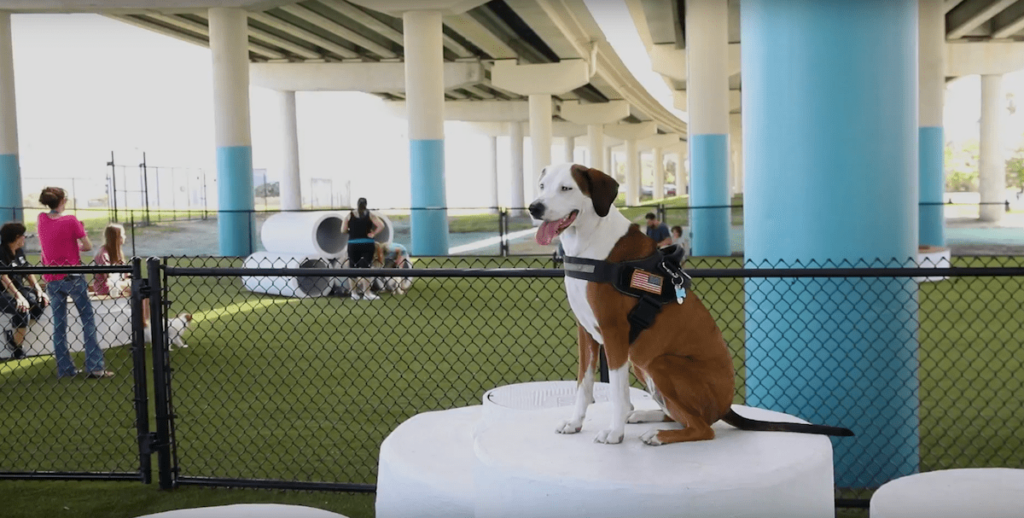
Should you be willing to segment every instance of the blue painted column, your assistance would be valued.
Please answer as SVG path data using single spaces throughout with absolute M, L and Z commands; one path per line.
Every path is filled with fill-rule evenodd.
M 22 188 L 18 152 L 18 144 L 16 106 L 11 25 L 11 15 L 7 12 L 0 12 L 0 223 L 16 220 L 23 221 L 22 196 Z
M 691 178 L 692 252 L 693 256 L 730 256 L 731 252 L 729 237 L 730 229 L 729 151 L 728 56 L 728 5 L 726 0 L 686 0 L 686 47 L 688 72 L 687 93 L 689 121 L 690 171 Z
M 209 13 L 210 46 L 213 60 L 214 116 L 217 159 L 219 252 L 221 256 L 244 257 L 255 251 L 257 235 L 254 213 L 254 191 L 249 106 L 248 29 L 246 11 L 238 8 L 210 8 Z
M 442 18 L 440 11 L 409 11 L 403 13 L 406 83 L 406 98 L 408 114 L 410 149 L 411 199 L 411 254 L 416 255 L 447 255 L 449 250 L 445 184 L 445 164 L 443 118 L 444 100 L 442 27 Z
M 943 0 L 920 0 L 919 7 L 919 164 L 920 170 L 919 245 L 942 247 L 946 245 L 944 227 L 944 143 L 943 118 L 945 83 L 945 49 L 946 41 L 945 7 Z
M 748 268 L 912 265 L 918 241 L 918 127 L 917 0 L 745 0 L 741 14 L 745 164 L 745 250 Z M 918 308 L 916 283 L 910 278 L 788 279 L 748 279 L 745 283 L 747 404 L 797 415 L 810 421 L 849 427 L 857 437 L 833 439 L 837 487 L 876 487 L 896 477 L 916 472 L 919 462 L 917 347 Z

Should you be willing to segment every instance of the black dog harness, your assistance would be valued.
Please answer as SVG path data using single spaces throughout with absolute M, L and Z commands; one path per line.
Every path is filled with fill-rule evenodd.
M 663 305 L 673 301 L 682 304 L 691 285 L 691 278 L 683 270 L 681 265 L 684 255 L 682 247 L 675 245 L 670 245 L 643 259 L 618 263 L 612 263 L 607 261 L 565 256 L 563 268 L 566 276 L 591 282 L 611 284 L 620 292 L 640 300 L 627 316 L 630 324 L 629 343 L 632 344 L 642 331 L 651 326 Z

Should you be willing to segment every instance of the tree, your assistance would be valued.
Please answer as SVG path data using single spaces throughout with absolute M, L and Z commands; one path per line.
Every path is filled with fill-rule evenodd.
M 1007 185 L 1015 187 L 1024 193 L 1024 145 L 1015 150 L 1014 154 L 1006 161 Z
M 946 190 L 950 192 L 973 192 L 978 190 L 979 166 L 979 145 L 977 140 L 972 139 L 965 142 L 960 146 L 956 147 L 950 142 L 946 144 L 944 155 L 944 165 L 946 181 Z

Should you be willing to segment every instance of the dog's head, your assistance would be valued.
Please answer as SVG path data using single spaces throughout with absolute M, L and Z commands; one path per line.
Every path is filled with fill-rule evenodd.
M 577 164 L 564 163 L 545 167 L 542 171 L 539 184 L 539 196 L 529 205 L 529 212 L 534 219 L 542 221 L 536 235 L 536 240 L 539 244 L 548 245 L 555 237 L 574 225 L 580 215 L 596 214 L 597 217 L 606 217 L 617 195 L 618 183 L 610 176 L 600 171 Z
M 183 312 L 178 315 L 178 318 L 182 320 L 185 324 L 186 328 L 192 321 L 193 317 L 191 313 Z

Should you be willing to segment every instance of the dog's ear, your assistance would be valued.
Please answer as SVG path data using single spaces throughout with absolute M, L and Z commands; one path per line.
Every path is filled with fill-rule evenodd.
M 571 174 L 583 194 L 589 196 L 599 217 L 606 217 L 618 193 L 619 184 L 610 176 L 598 170 L 575 164 L 571 168 Z

